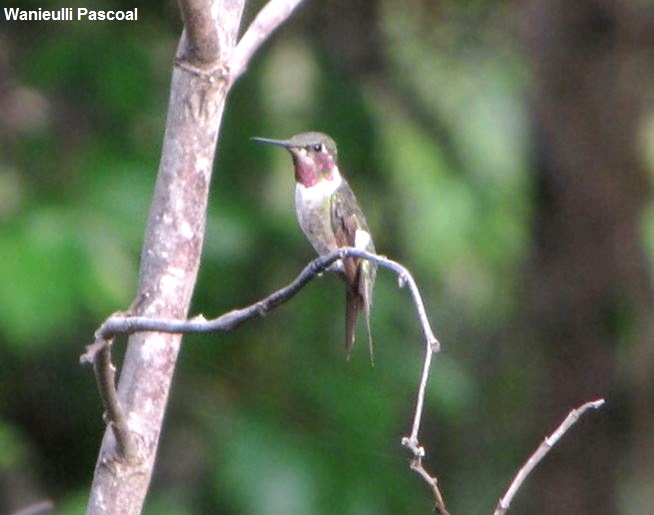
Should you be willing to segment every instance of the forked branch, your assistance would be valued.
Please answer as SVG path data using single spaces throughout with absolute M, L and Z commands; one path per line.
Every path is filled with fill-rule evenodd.
M 287 19 L 302 0 L 270 0 L 261 10 L 257 15 L 241 38 L 237 46 L 231 56 L 229 64 L 229 85 L 231 86 L 246 70 L 247 64 L 257 50 L 268 38 L 276 29 L 282 23 Z
M 425 345 L 425 357 L 410 436 L 402 438 L 402 444 L 414 454 L 410 467 L 417 472 L 428 482 L 434 493 L 436 507 L 441 514 L 447 514 L 436 480 L 425 471 L 421 463 L 425 452 L 418 439 L 426 389 L 428 381 L 432 354 L 440 350 L 440 343 L 435 337 L 425 310 L 420 292 L 409 270 L 399 263 L 385 257 L 350 247 L 339 249 L 311 261 L 292 282 L 261 300 L 249 306 L 231 311 L 209 321 L 201 315 L 187 320 L 177 320 L 132 316 L 128 313 L 115 313 L 106 320 L 95 333 L 95 340 L 81 357 L 81 362 L 94 364 L 107 419 L 127 459 L 134 445 L 119 404 L 113 380 L 113 367 L 110 357 L 110 345 L 116 335 L 147 331 L 174 333 L 207 333 L 232 331 L 247 321 L 263 316 L 273 309 L 288 301 L 313 279 L 330 268 L 332 264 L 349 256 L 368 260 L 395 273 L 400 287 L 408 286 L 415 306 Z
M 371 261 L 396 273 L 400 287 L 408 285 L 416 308 L 417 314 L 426 343 L 432 351 L 439 351 L 440 344 L 434 335 L 424 308 L 423 301 L 417 286 L 409 271 L 404 266 L 388 258 L 350 247 L 344 247 L 336 250 L 326 255 L 315 259 L 308 264 L 292 282 L 261 300 L 246 307 L 233 310 L 213 319 L 207 319 L 201 315 L 187 320 L 176 320 L 136 316 L 121 312 L 114 313 L 102 324 L 95 334 L 95 343 L 87 347 L 87 351 L 81 357 L 81 363 L 91 363 L 95 362 L 97 352 L 108 344 L 111 339 L 120 334 L 131 334 L 137 332 L 152 331 L 168 333 L 200 333 L 227 332 L 235 329 L 247 321 L 264 316 L 270 311 L 293 298 L 298 292 L 312 280 L 328 269 L 336 261 L 350 256 Z M 413 436 L 417 435 L 416 423 L 414 425 Z

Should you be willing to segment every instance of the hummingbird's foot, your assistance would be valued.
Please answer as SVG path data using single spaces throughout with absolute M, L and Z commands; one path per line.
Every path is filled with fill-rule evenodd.
M 344 272 L 344 268 L 343 264 L 341 260 L 332 263 L 332 264 L 324 270 L 316 274 L 318 278 L 319 277 L 322 277 L 325 271 L 339 274 L 343 274 Z
M 344 273 L 344 266 L 342 260 L 337 260 L 328 267 L 328 271 L 340 274 Z

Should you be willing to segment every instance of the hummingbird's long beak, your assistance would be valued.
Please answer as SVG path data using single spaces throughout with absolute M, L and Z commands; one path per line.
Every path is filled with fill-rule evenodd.
M 250 139 L 254 141 L 262 143 L 275 145 L 285 147 L 283 148 L 288 148 L 291 146 L 289 141 L 287 140 L 279 140 L 257 137 L 251 137 Z

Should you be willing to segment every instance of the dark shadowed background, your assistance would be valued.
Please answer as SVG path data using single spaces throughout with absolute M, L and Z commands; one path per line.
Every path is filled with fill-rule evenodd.
M 645 0 L 529 0 L 506 2 L 487 0 L 309 0 L 260 52 L 228 101 L 217 157 L 204 254 L 192 312 L 211 316 L 252 302 L 289 281 L 314 254 L 295 222 L 291 162 L 284 152 L 251 143 L 249 136 L 285 137 L 307 130 L 327 131 L 338 142 L 340 162 L 367 215 L 379 251 L 413 270 L 444 351 L 435 360 L 425 408 L 422 440 L 428 451 L 426 466 L 436 474 L 452 514 L 490 514 L 519 465 L 573 406 L 606 396 L 606 408 L 586 416 L 553 451 L 520 491 L 509 514 L 641 514 L 654 512 L 654 303 L 652 295 L 654 212 L 650 191 L 654 164 L 654 6 Z M 136 288 L 140 248 L 162 140 L 172 59 L 182 26 L 175 2 L 140 1 L 138 23 L 3 22 L 0 34 L 0 512 L 7 513 L 48 497 L 63 515 L 83 511 L 104 426 L 92 370 L 77 361 L 103 317 L 130 304 Z M 388 272 L 378 273 L 373 320 L 377 365 L 370 367 L 362 326 L 351 362 L 344 360 L 344 294 L 341 282 L 327 273 L 287 305 L 231 334 L 185 337 L 146 514 L 431 514 L 431 493 L 409 466 L 399 439 L 409 431 L 424 347 L 409 297 Z M 59 0 L 48 3 L 48 9 L 77 5 Z M 246 22 L 262 3 L 249 2 Z M 116 8 L 115 3 L 96 1 L 95 8 Z M 40 2 L 20 2 L 22 7 L 44 7 Z

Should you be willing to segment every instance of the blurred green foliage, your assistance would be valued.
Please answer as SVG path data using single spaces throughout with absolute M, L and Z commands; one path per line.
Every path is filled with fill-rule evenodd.
M 515 313 L 521 268 L 529 251 L 530 214 L 526 130 L 526 72 L 519 42 L 501 31 L 509 13 L 486 17 L 493 2 L 447 2 L 452 19 L 435 10 L 419 16 L 410 8 L 398 10 L 394 2 L 381 2 L 379 30 L 386 40 L 387 73 L 402 83 L 404 94 L 452 135 L 448 145 L 405 108 L 406 99 L 344 72 L 319 35 L 304 28 L 319 8 L 309 2 L 259 53 L 229 99 L 219 143 L 203 260 L 192 311 L 210 316 L 253 301 L 292 279 L 313 254 L 295 222 L 291 160 L 281 151 L 251 144 L 249 136 L 285 137 L 306 130 L 323 130 L 337 139 L 342 166 L 368 216 L 380 252 L 403 262 L 415 274 L 445 352 L 435 360 L 421 434 L 428 449 L 427 466 L 437 475 L 455 513 L 489 513 L 519 462 L 542 435 L 525 435 L 519 413 L 526 409 L 539 359 L 523 348 L 508 368 L 497 343 Z M 14 24 L 0 39 L 5 75 L 0 163 L 0 454 L 0 512 L 48 496 L 56 501 L 59 513 L 77 513 L 83 509 L 103 428 L 92 370 L 78 365 L 77 358 L 105 315 L 128 306 L 136 288 L 139 252 L 161 146 L 171 65 L 180 26 L 174 7 L 146 1 L 137 24 Z M 378 276 L 373 317 L 376 365 L 370 368 L 362 332 L 350 363 L 343 358 L 344 294 L 338 280 L 328 274 L 312 283 L 292 302 L 232 334 L 186 338 L 174 384 L 156 472 L 145 513 L 341 514 L 430 513 L 430 491 L 408 467 L 408 456 L 399 441 L 410 428 L 423 351 L 420 333 L 407 292 L 397 288 L 395 277 L 383 271 Z

